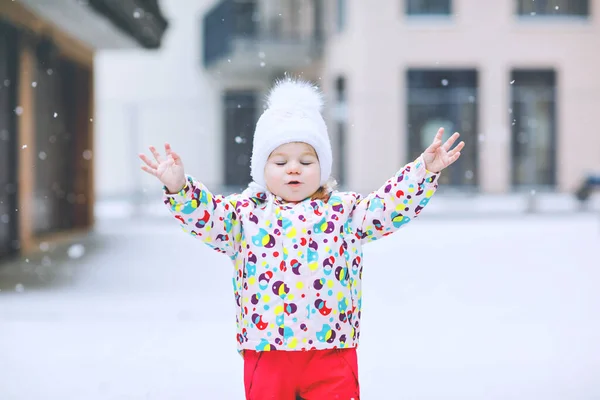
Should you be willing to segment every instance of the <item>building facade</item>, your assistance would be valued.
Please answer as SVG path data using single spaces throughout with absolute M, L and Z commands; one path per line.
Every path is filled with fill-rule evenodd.
M 72 232 L 91 228 L 94 220 L 94 181 L 93 177 L 94 133 L 94 54 L 97 48 L 157 48 L 167 23 L 151 0 L 141 6 L 133 0 L 117 4 L 98 0 L 88 2 L 21 0 L 0 3 L 0 260 L 20 252 L 28 252 L 38 248 L 40 242 L 57 240 Z
M 249 167 L 254 126 L 261 113 L 266 93 L 272 82 L 286 74 L 303 77 L 319 84 L 328 98 L 325 113 L 334 152 L 334 176 L 344 187 L 363 192 L 373 190 L 405 163 L 415 158 L 430 142 L 439 126 L 445 127 L 448 135 L 458 130 L 467 144 L 460 161 L 440 178 L 446 191 L 482 193 L 510 193 L 525 190 L 572 192 L 587 173 L 600 171 L 600 136 L 593 133 L 595 111 L 600 109 L 600 60 L 597 50 L 600 39 L 600 0 L 571 0 L 479 2 L 460 0 L 310 0 L 207 0 L 191 3 L 166 0 L 162 3 L 174 25 L 160 53 L 148 54 L 102 52 L 99 68 L 105 92 L 100 98 L 102 134 L 114 137 L 101 146 L 109 146 L 132 129 L 137 133 L 117 162 L 107 158 L 101 164 L 125 172 L 123 180 L 114 183 L 113 173 L 98 174 L 100 197 L 130 197 L 134 191 L 156 196 L 156 183 L 149 177 L 141 177 L 138 164 L 128 158 L 148 145 L 171 141 L 181 150 L 187 169 L 217 191 L 240 191 L 250 180 Z M 137 63 L 146 67 L 134 79 L 118 79 L 119 71 Z
M 237 82 L 240 76 L 251 75 L 268 83 L 283 70 L 315 80 L 328 94 L 329 106 L 327 116 L 337 161 L 336 175 L 343 184 L 361 191 L 372 190 L 402 164 L 415 158 L 430 142 L 439 126 L 444 126 L 448 135 L 458 130 L 468 145 L 458 163 L 441 178 L 444 187 L 464 191 L 499 193 L 524 190 L 572 191 L 581 181 L 586 173 L 600 171 L 600 136 L 590 133 L 595 111 L 600 109 L 600 78 L 594 73 L 600 66 L 597 47 L 600 42 L 600 0 L 511 1 L 474 4 L 466 0 L 388 0 L 371 3 L 354 0 L 320 1 L 237 1 L 223 0 L 211 11 L 216 15 L 219 8 L 236 14 L 231 21 L 246 21 L 235 26 L 211 22 L 211 13 L 205 17 L 205 52 L 205 66 L 222 84 L 227 99 L 233 90 L 261 93 L 250 85 Z M 223 139 L 235 150 L 236 127 L 225 128 Z M 221 58 L 214 57 L 215 48 L 222 50 Z M 315 46 L 311 55 L 304 50 L 309 45 Z M 235 113 L 224 99 L 224 108 Z
M 459 131 L 468 144 L 459 162 L 441 178 L 443 183 L 461 190 L 472 188 L 484 193 L 504 193 L 526 188 L 572 191 L 588 172 L 600 171 L 600 137 L 590 132 L 596 110 L 600 109 L 600 77 L 595 73 L 600 67 L 597 48 L 600 43 L 600 0 L 470 2 L 466 0 L 381 1 L 376 8 L 359 1 L 337 1 L 344 8 L 344 25 L 328 40 L 324 64 L 327 83 L 333 90 L 336 80 L 343 79 L 346 90 L 346 130 L 341 141 L 347 143 L 345 155 L 349 184 L 367 189 L 383 179 L 402 162 L 416 156 L 431 139 L 438 126 L 444 126 L 448 132 Z M 381 162 L 372 163 L 374 156 Z

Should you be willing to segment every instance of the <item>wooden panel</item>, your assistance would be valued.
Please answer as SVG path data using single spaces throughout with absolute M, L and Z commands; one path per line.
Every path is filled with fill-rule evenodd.
M 76 61 L 84 65 L 93 66 L 94 57 L 94 53 L 93 49 L 61 30 L 61 28 L 41 18 L 22 5 L 15 1 L 8 1 L 2 0 L 0 10 L 0 15 L 17 26 L 23 28 L 36 35 L 49 37 L 54 41 L 63 55 Z
M 19 182 L 18 194 L 19 200 L 19 236 L 22 249 L 26 251 L 31 247 L 32 233 L 33 226 L 32 223 L 32 196 L 34 180 L 34 155 L 36 155 L 34 129 L 34 97 L 32 85 L 35 59 L 34 58 L 33 49 L 25 43 L 21 48 L 20 53 L 19 101 L 20 107 L 22 107 L 22 113 L 19 118 L 18 136 L 19 150 L 18 172 Z

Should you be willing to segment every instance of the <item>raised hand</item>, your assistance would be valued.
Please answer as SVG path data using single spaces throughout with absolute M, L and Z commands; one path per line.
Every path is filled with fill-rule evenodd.
M 184 171 L 184 167 L 180 157 L 173 151 L 168 143 L 165 144 L 165 157 L 161 156 L 153 145 L 148 148 L 154 157 L 155 162 L 149 158 L 144 154 L 139 154 L 140 159 L 147 165 L 141 165 L 141 169 L 150 174 L 158 178 L 167 188 L 170 193 L 175 193 L 181 190 L 186 185 L 186 179 Z
M 461 154 L 460 152 L 466 144 L 462 140 L 457 146 L 452 149 L 451 148 L 460 135 L 458 132 L 454 133 L 442 146 L 442 137 L 444 132 L 444 128 L 440 128 L 437 133 L 432 143 L 422 154 L 426 169 L 434 173 L 438 173 L 455 162 L 459 158 Z

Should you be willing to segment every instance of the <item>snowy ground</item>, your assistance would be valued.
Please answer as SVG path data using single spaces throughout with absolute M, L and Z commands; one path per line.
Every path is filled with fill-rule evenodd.
M 371 244 L 366 250 L 362 341 L 358 356 L 363 399 L 462 399 L 576 400 L 600 398 L 600 219 L 597 214 L 555 214 L 528 217 L 518 216 L 481 219 L 421 219 L 390 238 Z M 0 400 L 191 399 L 243 399 L 242 360 L 235 351 L 234 299 L 231 290 L 231 270 L 227 259 L 180 232 L 175 222 L 154 219 L 141 222 L 133 220 L 101 222 L 96 233 L 80 240 L 86 251 L 81 258 L 68 258 L 66 247 L 47 248 L 39 256 L 0 266 Z M 71 248 L 71 256 L 81 256 L 81 248 Z

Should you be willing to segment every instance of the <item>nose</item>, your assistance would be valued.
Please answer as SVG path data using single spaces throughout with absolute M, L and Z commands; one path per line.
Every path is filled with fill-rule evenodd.
M 300 165 L 298 162 L 294 161 L 291 161 L 286 164 L 286 173 L 289 174 L 295 174 L 299 173 Z

